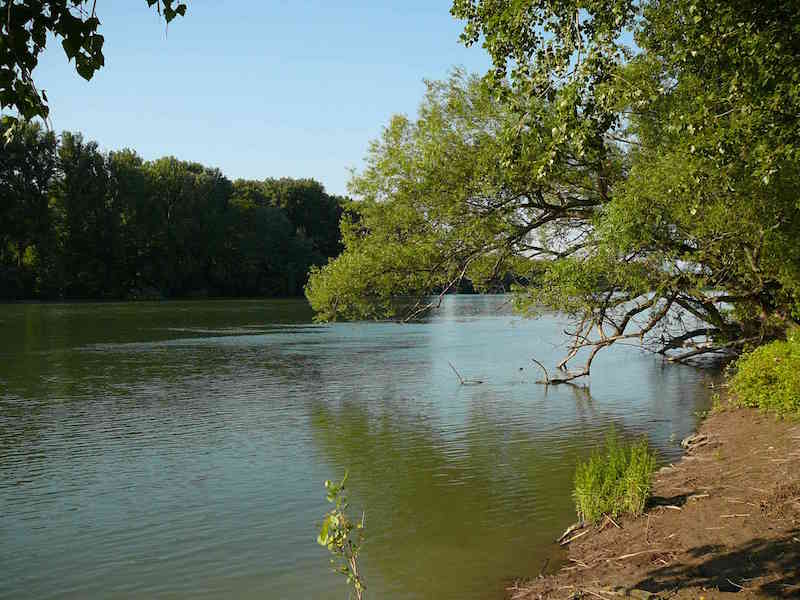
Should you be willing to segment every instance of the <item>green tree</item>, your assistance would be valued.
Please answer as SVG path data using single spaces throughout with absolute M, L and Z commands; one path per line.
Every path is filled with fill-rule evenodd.
M 505 2 L 456 0 L 452 13 L 467 20 L 464 39 L 469 43 L 482 39 L 496 67 L 481 83 L 458 74 L 447 83 L 431 84 L 416 121 L 396 117 L 371 149 L 364 172 L 353 179 L 352 190 L 358 199 L 343 226 L 345 253 L 312 276 L 306 293 L 322 318 L 391 315 L 394 296 L 450 289 L 463 276 L 478 278 L 516 260 L 515 272 L 525 273 L 524 263 L 540 258 L 543 271 L 533 284 L 518 287 L 517 307 L 528 312 L 545 306 L 573 317 L 572 346 L 562 367 L 579 355 L 587 357 L 583 368 L 556 380 L 588 375 L 596 352 L 621 340 L 639 341 L 677 361 L 705 354 L 730 353 L 783 335 L 790 322 L 800 320 L 800 225 L 798 135 L 800 83 L 796 3 L 717 2 L 700 5 L 691 1 Z
M 46 119 L 49 113 L 46 92 L 38 89 L 33 79 L 33 72 L 50 36 L 60 41 L 68 60 L 74 61 L 76 72 L 88 81 L 105 63 L 103 52 L 104 38 L 99 32 L 101 23 L 95 11 L 97 1 L 81 0 L 6 0 L 0 3 L 0 96 L 0 109 L 10 109 L 17 112 L 25 119 L 37 117 Z M 168 24 L 177 16 L 186 14 L 187 4 L 175 0 L 145 0 L 149 7 L 154 7 Z
M 365 171 L 351 180 L 350 188 L 359 201 L 349 204 L 341 225 L 345 251 L 339 258 L 313 273 L 306 292 L 313 306 L 324 319 L 393 316 L 396 296 L 419 296 L 434 290 L 451 291 L 465 275 L 480 289 L 507 270 L 524 276 L 538 266 L 531 258 L 548 251 L 530 234 L 539 227 L 544 209 L 555 213 L 548 217 L 554 237 L 560 235 L 555 225 L 560 218 L 569 223 L 591 209 L 593 203 L 582 196 L 585 174 L 564 168 L 558 180 L 543 181 L 532 189 L 527 173 L 537 168 L 538 150 L 547 144 L 551 134 L 546 124 L 525 138 L 530 145 L 513 168 L 498 168 L 498 159 L 504 150 L 503 131 L 516 125 L 515 114 L 478 79 L 457 71 L 447 82 L 430 82 L 416 122 L 398 115 L 384 130 L 381 139 L 371 145 Z M 416 304 L 411 314 L 428 305 Z
M 17 123 L 0 158 L 0 293 L 3 298 L 107 298 L 178 297 L 190 295 L 283 296 L 301 294 L 310 266 L 326 262 L 324 239 L 339 241 L 338 222 L 325 216 L 327 230 L 315 222 L 314 238 L 308 237 L 276 200 L 263 181 L 238 181 L 233 185 L 219 170 L 169 157 L 145 163 L 133 150 L 101 153 L 96 142 L 86 140 L 79 134 L 64 132 L 59 139 L 38 124 Z M 301 193 L 292 205 L 298 214 L 310 220 L 320 205 L 338 215 L 339 201 L 320 190 L 308 195 L 306 208 Z M 11 124 L 3 120 L 3 135 Z M 296 185 L 286 179 L 287 189 Z
M 56 241 L 53 235 L 53 220 L 49 204 L 51 187 L 56 175 L 56 137 L 36 124 L 26 124 L 13 132 L 0 155 L 0 298 L 13 299 L 29 297 L 40 292 L 43 283 L 41 277 L 53 271 L 52 261 L 56 250 Z M 0 133 L 5 134 L 11 124 L 4 118 L 0 123 Z
M 304 237 L 296 235 L 295 229 L 284 210 L 268 205 L 261 183 L 240 180 L 234 183 L 234 191 L 227 217 L 224 248 L 219 257 L 220 272 L 218 276 L 221 286 L 232 294 L 253 296 L 264 295 L 296 295 L 304 285 L 307 271 L 314 257 L 310 242 Z
M 151 184 L 151 191 L 155 196 L 152 201 L 158 207 L 163 226 L 157 239 L 160 270 L 158 277 L 161 289 L 168 295 L 184 295 L 189 292 L 209 292 L 210 275 L 214 268 L 215 257 L 222 247 L 224 233 L 223 216 L 227 210 L 233 184 L 216 169 L 210 169 L 196 163 L 188 163 L 169 157 L 160 159 L 146 165 Z
M 57 208 L 61 215 L 63 230 L 63 247 L 61 261 L 64 295 L 71 298 L 119 297 L 123 292 L 124 266 L 121 213 L 111 192 L 110 175 L 105 155 L 100 152 L 96 142 L 86 142 L 81 135 L 64 132 L 58 150 L 61 177 L 54 187 L 54 195 Z
M 106 159 L 108 174 L 108 192 L 111 204 L 119 214 L 120 234 L 120 294 L 125 296 L 129 294 L 138 295 L 144 290 L 160 290 L 160 282 L 157 277 L 157 266 L 163 258 L 158 243 L 163 237 L 164 222 L 148 173 L 144 167 L 144 162 L 133 150 L 123 150 L 109 153 Z
M 283 178 L 279 179 L 266 179 L 263 183 L 263 192 L 269 204 L 284 210 L 299 234 L 311 240 L 314 251 L 319 255 L 320 262 L 341 252 L 341 244 L 338 230 L 338 226 L 342 213 L 342 205 L 343 199 L 327 194 L 322 184 L 312 179 L 300 179 Z

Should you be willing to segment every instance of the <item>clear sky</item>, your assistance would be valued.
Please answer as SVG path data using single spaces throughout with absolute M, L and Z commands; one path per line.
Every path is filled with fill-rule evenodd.
M 98 0 L 97 7 L 105 42 L 106 65 L 89 83 L 82 80 L 68 63 L 59 43 L 50 43 L 34 75 L 39 86 L 47 91 L 54 130 L 79 131 L 108 150 L 130 147 L 148 160 L 169 154 L 221 169 L 229 178 L 314 177 L 332 193 L 345 194 L 350 167 L 360 168 L 369 143 L 395 113 L 414 114 L 424 91 L 422 79 L 442 79 L 454 65 L 482 73 L 489 67 L 489 59 L 481 47 L 466 48 L 457 41 L 462 25 L 449 14 L 450 0 L 190 0 L 186 17 L 176 19 L 167 30 L 144 0 Z

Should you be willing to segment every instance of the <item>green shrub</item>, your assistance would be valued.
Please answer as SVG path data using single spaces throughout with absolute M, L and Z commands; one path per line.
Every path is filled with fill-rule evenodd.
M 604 515 L 618 516 L 623 513 L 637 515 L 642 513 L 651 490 L 652 475 L 656 465 L 656 456 L 644 439 L 634 443 L 628 444 L 620 440 L 614 429 L 607 434 L 602 451 L 596 452 L 586 461 L 578 464 L 574 480 L 575 486 L 573 495 L 580 520 L 586 524 L 596 522 Z
M 342 574 L 353 588 L 356 600 L 364 600 L 366 596 L 366 588 L 359 567 L 359 554 L 364 542 L 364 514 L 360 522 L 353 522 L 345 512 L 349 506 L 345 490 L 345 485 L 347 478 L 347 472 L 339 484 L 326 479 L 325 484 L 327 501 L 335 506 L 326 514 L 317 537 L 317 543 L 327 548 L 332 556 L 330 560 L 333 571 Z
M 793 414 L 800 416 L 800 333 L 795 332 L 787 341 L 776 341 L 757 348 L 751 352 L 742 356 L 734 365 L 735 373 L 731 380 L 731 388 L 738 403 L 743 406 L 754 407 L 775 412 L 781 415 Z

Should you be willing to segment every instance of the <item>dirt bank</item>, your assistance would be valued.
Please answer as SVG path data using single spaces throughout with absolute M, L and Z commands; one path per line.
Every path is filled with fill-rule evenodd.
M 612 600 L 626 596 L 644 598 L 779 598 L 800 597 L 800 422 L 779 420 L 752 410 L 736 409 L 712 415 L 702 425 L 698 433 L 706 438 L 677 464 L 664 468 L 655 476 L 654 497 L 643 517 L 606 521 L 602 528 L 574 532 L 567 561 L 557 573 L 509 586 L 508 595 L 515 600 L 585 598 Z

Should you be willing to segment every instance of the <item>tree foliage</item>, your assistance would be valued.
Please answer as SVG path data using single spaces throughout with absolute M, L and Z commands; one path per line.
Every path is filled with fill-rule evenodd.
M 737 403 L 743 406 L 756 407 L 766 411 L 771 411 L 783 416 L 800 416 L 800 356 L 800 332 L 794 331 L 789 334 L 786 341 L 777 340 L 757 348 L 739 358 L 733 366 L 734 375 L 731 379 L 731 389 Z
M 36 286 L 36 274 L 50 272 L 53 252 L 52 241 L 49 235 L 52 225 L 52 212 L 49 205 L 49 193 L 55 177 L 57 165 L 55 136 L 37 125 L 32 125 L 17 132 L 4 147 L 0 155 L 0 285 L 6 297 L 20 297 L 28 290 Z
M 800 319 L 800 138 L 800 10 L 796 2 L 657 0 L 537 1 L 455 0 L 452 13 L 465 21 L 464 42 L 482 42 L 495 66 L 482 81 L 457 72 L 448 82 L 431 83 L 416 120 L 396 116 L 370 150 L 366 169 L 352 180 L 353 202 L 343 228 L 345 253 L 312 276 L 306 293 L 322 318 L 390 316 L 395 296 L 446 290 L 464 275 L 480 282 L 507 270 L 524 276 L 515 303 L 524 313 L 553 308 L 572 316 L 571 345 L 562 367 L 579 355 L 587 357 L 584 367 L 563 379 L 587 375 L 597 351 L 621 340 L 639 341 L 674 360 L 730 353 L 785 335 L 786 328 Z
M 0 297 L 7 299 L 178 297 L 187 295 L 284 296 L 300 294 L 310 266 L 323 264 L 339 250 L 338 220 L 343 199 L 327 194 L 322 186 L 313 180 L 230 181 L 219 170 L 169 157 L 147 162 L 130 150 L 105 153 L 79 134 L 65 133 L 59 139 L 34 123 L 16 127 L 4 152 L 0 153 Z M 317 211 L 322 215 L 311 232 L 307 223 Z M 285 196 L 291 196 L 294 213 L 286 209 Z
M 33 79 L 33 72 L 50 36 L 59 41 L 69 61 L 73 61 L 77 74 L 89 81 L 96 71 L 103 67 L 105 63 L 103 52 L 104 38 L 99 32 L 101 23 L 96 13 L 97 0 L 6 0 L 0 4 L 0 109 L 12 109 L 25 119 L 41 118 L 46 119 L 49 113 L 46 91 L 38 89 Z M 168 25 L 176 16 L 184 16 L 188 6 L 178 0 L 145 0 L 148 6 L 155 9 Z

